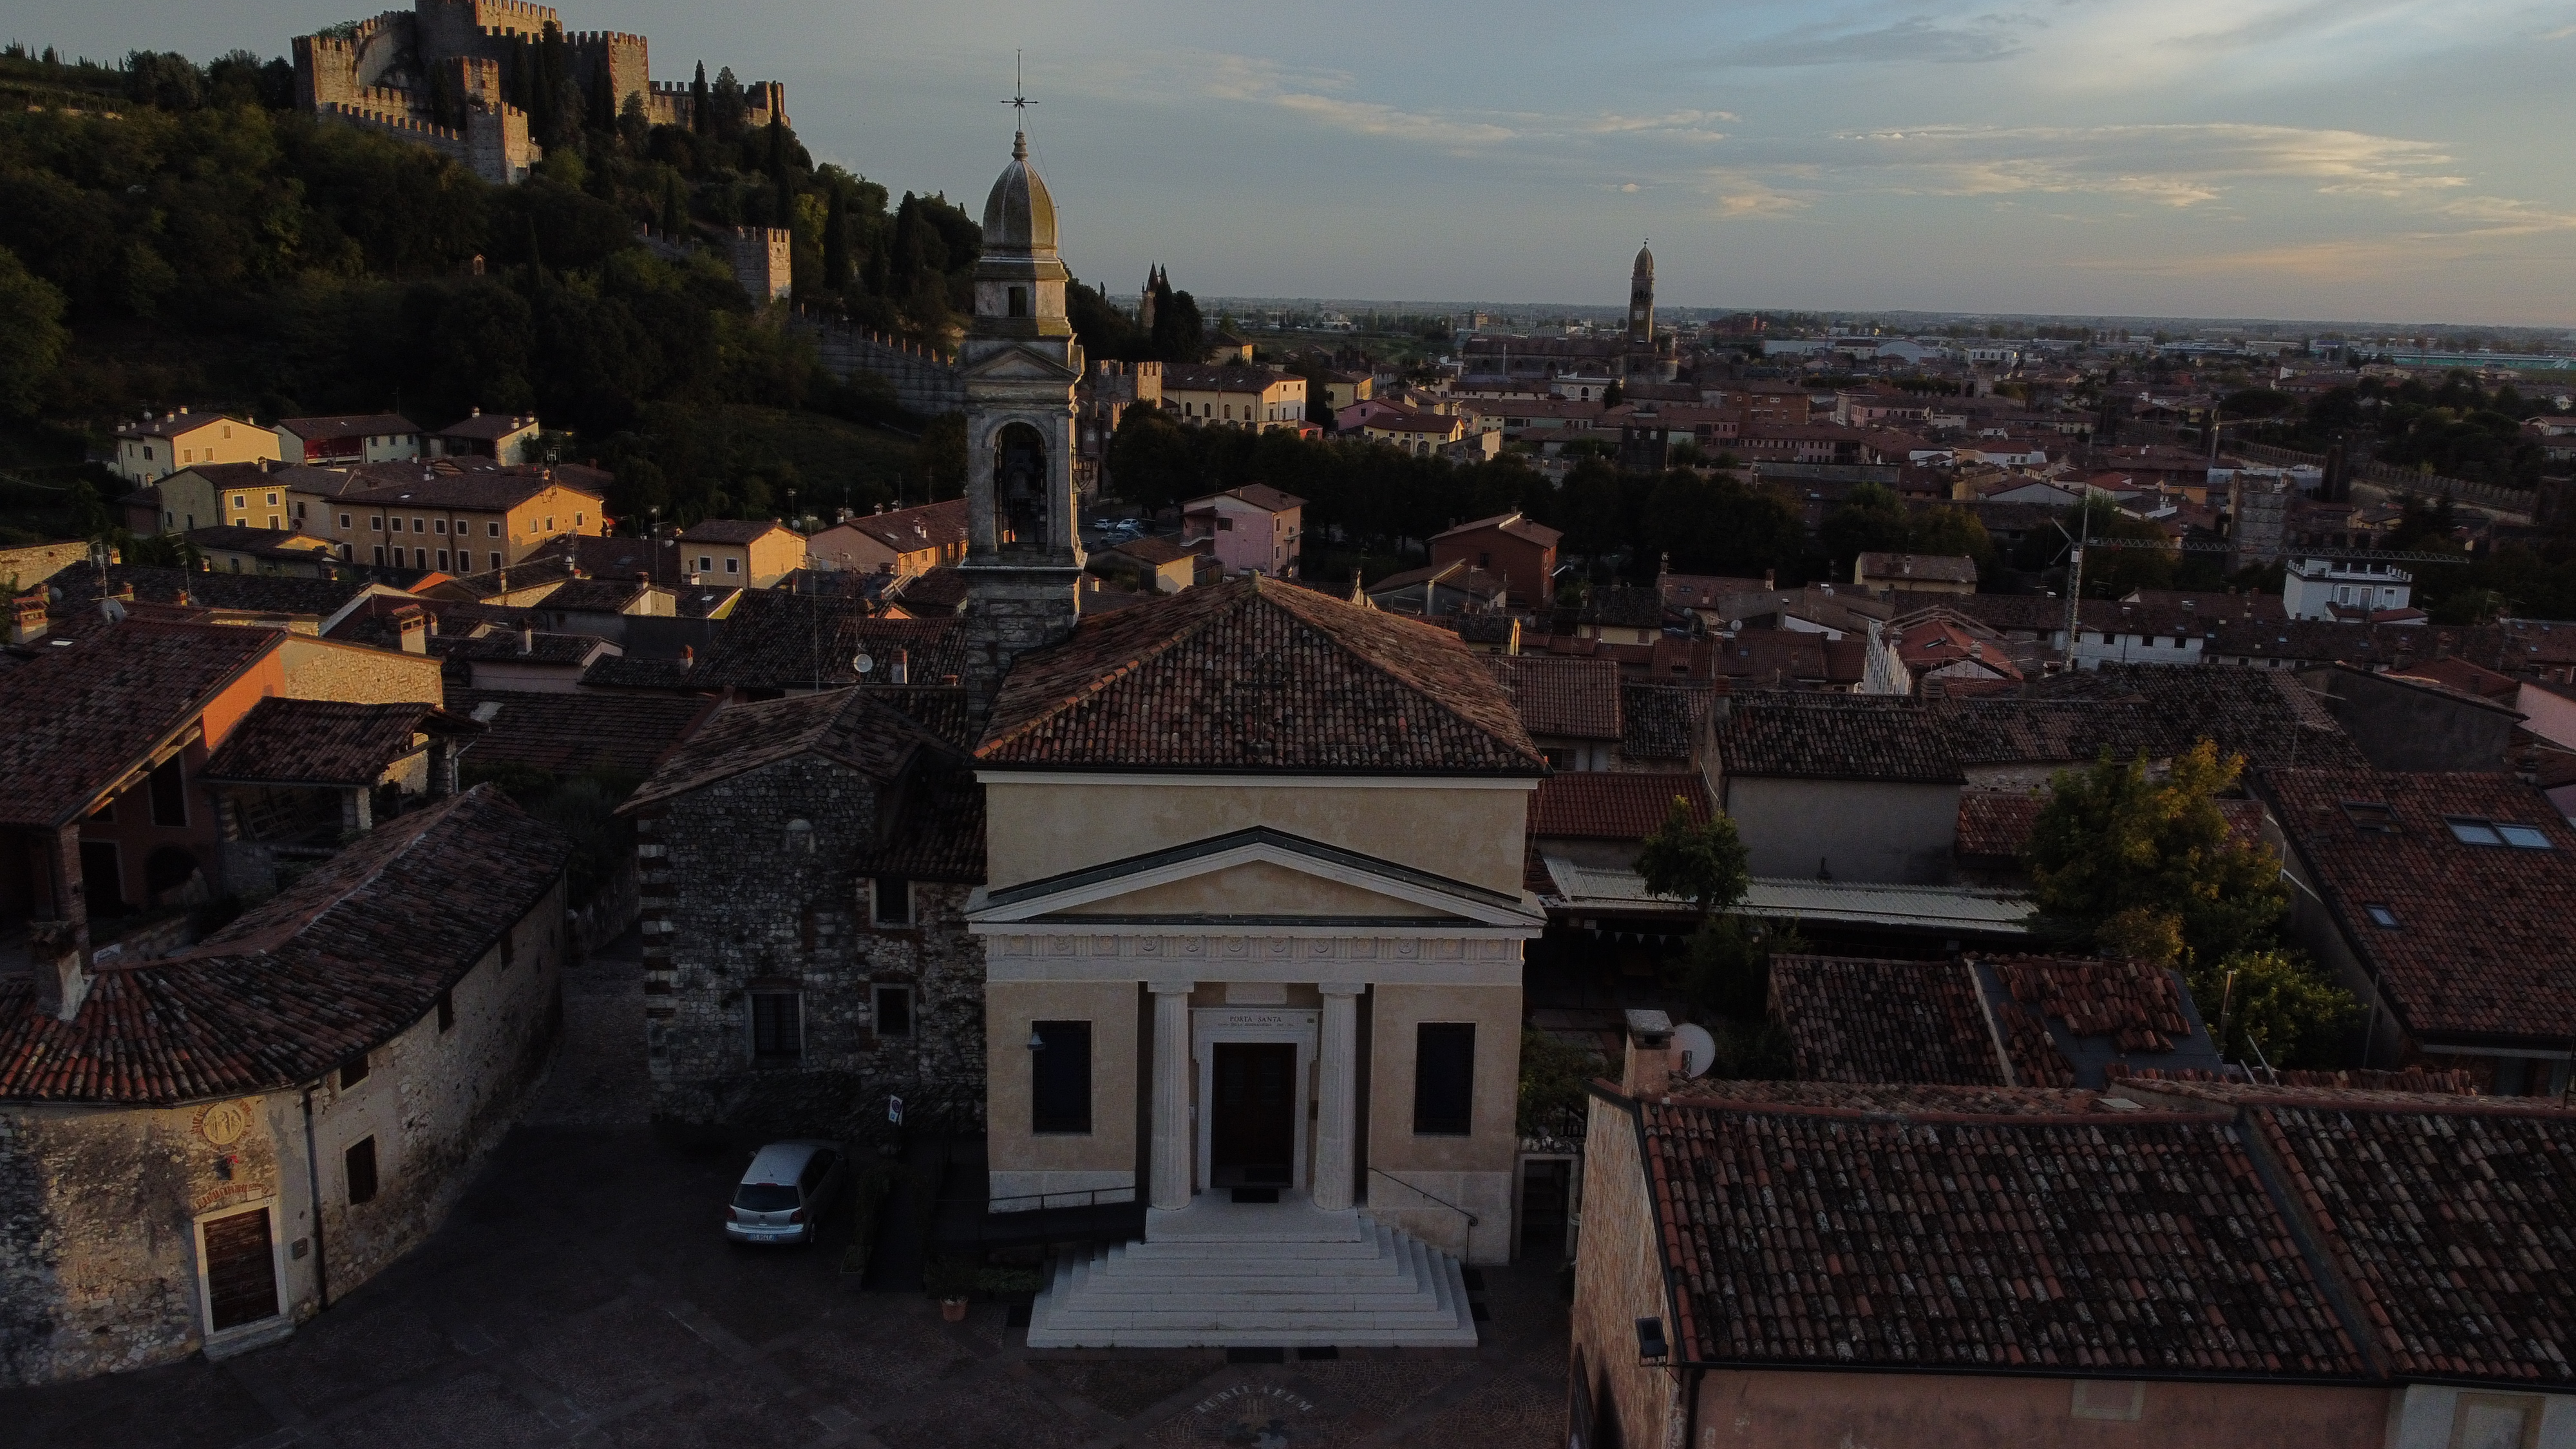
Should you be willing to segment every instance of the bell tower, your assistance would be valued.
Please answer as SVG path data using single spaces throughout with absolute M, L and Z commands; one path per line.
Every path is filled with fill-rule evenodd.
M 960 569 L 966 584 L 967 687 L 970 705 L 978 715 L 988 711 L 1011 662 L 1021 652 L 1055 643 L 1070 633 L 1078 614 L 1078 585 L 1084 557 L 1079 538 L 1073 467 L 1076 391 L 1086 365 L 1066 313 L 1067 271 L 1058 254 L 1056 212 L 1050 193 L 1029 160 L 1024 128 L 1015 131 L 1012 159 L 989 193 L 983 219 L 983 252 L 974 272 L 974 314 L 957 359 L 966 395 L 968 551 Z
M 1650 347 L 1654 340 L 1654 259 L 1649 247 L 1641 245 L 1633 267 L 1627 317 L 1627 339 L 1630 347 L 1639 349 Z

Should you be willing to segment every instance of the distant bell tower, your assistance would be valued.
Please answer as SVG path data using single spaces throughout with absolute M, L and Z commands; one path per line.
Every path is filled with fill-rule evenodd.
M 966 584 L 967 688 L 972 709 L 987 712 L 1012 661 L 1019 653 L 1058 642 L 1072 630 L 1078 614 L 1078 584 L 1084 559 L 1078 532 L 1073 464 L 1077 386 L 1086 366 L 1066 312 L 1067 271 L 1058 254 L 1056 211 L 1048 190 L 1029 160 L 1024 127 L 1016 129 L 1012 159 L 989 193 L 983 219 L 983 250 L 974 272 L 974 314 L 957 359 L 966 394 L 968 551 L 960 570 Z M 1024 96 L 1009 103 L 1025 110 Z
M 1642 245 L 1634 261 L 1627 318 L 1628 342 L 1634 348 L 1650 347 L 1654 340 L 1654 259 L 1649 247 Z

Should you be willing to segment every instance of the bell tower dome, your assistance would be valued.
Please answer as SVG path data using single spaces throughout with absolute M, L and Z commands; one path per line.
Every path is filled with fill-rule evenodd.
M 960 567 L 968 592 L 965 621 L 969 703 L 979 714 L 988 709 L 1011 662 L 1019 653 L 1057 642 L 1072 630 L 1078 611 L 1078 584 L 1083 562 L 1072 468 L 1077 390 L 1086 363 L 1066 313 L 1067 270 L 1058 253 L 1058 216 L 1052 196 L 1031 161 L 1024 129 L 1015 132 L 1011 161 L 990 189 L 983 218 L 983 250 L 974 272 L 974 313 L 957 358 L 966 396 L 968 553 Z

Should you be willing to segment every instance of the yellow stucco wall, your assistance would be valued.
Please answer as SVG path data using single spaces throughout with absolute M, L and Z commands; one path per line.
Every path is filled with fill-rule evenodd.
M 1528 790 L 1263 784 L 1260 776 L 1225 776 L 1217 784 L 1166 775 L 1150 784 L 1023 783 L 1002 772 L 987 772 L 988 881 L 996 889 L 1261 825 L 1497 891 L 1519 894 L 1522 874 Z
M 281 697 L 368 703 L 414 702 L 437 706 L 444 701 L 439 659 L 434 657 L 359 646 L 290 634 L 279 650 L 284 676 Z
M 994 1172 L 1132 1172 L 1137 1161 L 1136 1098 L 1140 1057 L 1138 1037 L 1139 993 L 1135 983 L 994 982 L 986 990 L 988 1159 Z M 1086 1135 L 1032 1133 L 1032 1059 L 1026 1045 L 1035 1022 L 1043 1020 L 1088 1020 L 1092 1025 L 1092 1131 Z

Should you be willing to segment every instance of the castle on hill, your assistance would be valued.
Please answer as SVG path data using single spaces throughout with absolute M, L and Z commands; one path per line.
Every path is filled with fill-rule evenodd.
M 514 184 L 544 155 L 524 107 L 510 99 L 535 79 L 517 74 L 549 40 L 562 46 L 563 72 L 610 115 L 622 114 L 633 102 L 651 124 L 694 127 L 696 99 L 690 83 L 651 80 L 647 38 L 622 32 L 566 32 L 554 8 L 512 0 L 416 0 L 412 12 L 392 11 L 293 40 L 298 103 L 308 114 L 371 128 L 447 152 L 488 182 Z M 744 125 L 787 121 L 782 82 L 753 82 L 743 85 Z

